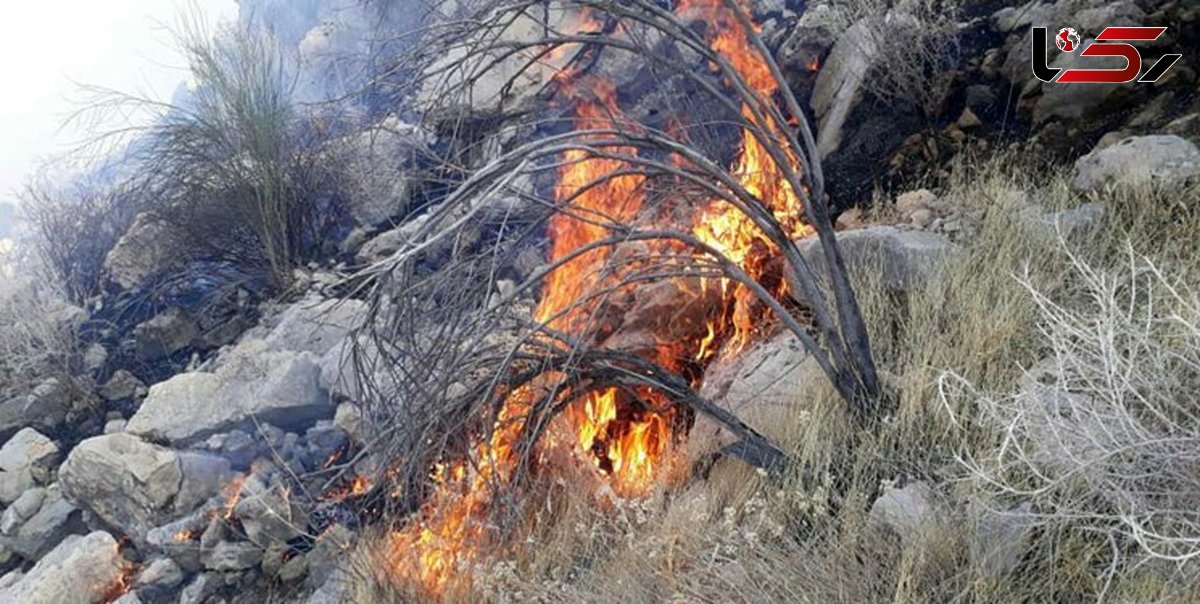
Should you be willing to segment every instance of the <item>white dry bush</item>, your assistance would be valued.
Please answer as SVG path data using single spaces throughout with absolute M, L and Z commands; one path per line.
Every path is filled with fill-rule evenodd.
M 985 488 L 1002 497 L 1033 502 L 1033 519 L 1049 527 L 1102 535 L 1113 549 L 1110 580 L 1121 564 L 1150 562 L 1184 563 L 1200 556 L 1200 298 L 1182 271 L 1168 271 L 1129 250 L 1127 262 L 1101 265 L 1068 253 L 1072 270 L 1080 285 L 1077 295 L 1052 300 L 1024 279 L 1023 283 L 1039 309 L 1041 333 L 1050 355 L 1027 374 L 1017 396 L 976 395 L 981 421 L 999 429 L 999 445 L 989 457 L 965 457 L 964 464 Z M 966 383 L 949 373 L 942 384 Z

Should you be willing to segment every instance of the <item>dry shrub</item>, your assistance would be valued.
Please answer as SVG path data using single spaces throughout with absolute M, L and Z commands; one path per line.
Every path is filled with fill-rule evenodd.
M 835 0 L 833 7 L 841 27 L 848 29 L 858 23 L 862 23 L 861 51 L 875 58 L 869 72 L 863 81 L 864 89 L 881 101 L 911 103 L 928 118 L 936 117 L 953 84 L 954 70 L 959 61 L 959 47 L 958 0 Z

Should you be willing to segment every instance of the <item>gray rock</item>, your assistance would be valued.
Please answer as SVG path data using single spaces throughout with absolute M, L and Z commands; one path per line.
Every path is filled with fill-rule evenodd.
M 946 237 L 929 232 L 903 230 L 888 226 L 874 226 L 862 229 L 838 232 L 837 238 L 845 264 L 852 275 L 866 271 L 879 274 L 884 286 L 894 290 L 906 292 L 922 287 L 935 276 L 940 265 L 953 254 L 956 248 Z M 816 275 L 823 275 L 826 269 L 824 253 L 816 236 L 801 240 L 796 245 Z M 788 271 L 789 289 L 800 302 L 806 301 L 804 291 L 794 274 Z
M 0 601 L 24 604 L 101 603 L 119 583 L 125 572 L 126 563 L 121 559 L 116 540 L 106 532 L 99 531 L 83 536 L 69 536 L 43 558 L 26 574 L 0 593 Z
M 111 434 L 124 432 L 128 421 L 124 419 L 114 419 L 106 422 L 103 430 L 103 434 Z
M 136 354 L 142 361 L 152 361 L 169 356 L 188 347 L 199 334 L 199 325 L 185 310 L 173 307 L 135 327 L 133 332 Z
M 334 142 L 335 154 L 352 176 L 348 180 L 348 203 L 351 214 L 359 225 L 375 226 L 404 211 L 408 207 L 411 175 L 406 166 L 415 156 L 424 152 L 431 136 L 416 126 L 404 123 L 392 115 L 374 126 Z
M 365 316 L 367 306 L 362 301 L 351 299 L 340 300 L 309 296 L 285 309 L 278 317 L 278 322 L 265 339 L 265 345 L 271 350 L 307 351 L 317 356 L 323 355 L 343 340 L 351 329 L 356 328 Z
M 1082 157 L 1076 163 L 1072 188 L 1080 192 L 1094 191 L 1108 184 L 1138 184 L 1152 181 L 1167 184 L 1180 184 L 1200 177 L 1200 150 L 1191 142 L 1174 135 L 1152 135 L 1131 137 Z
M 108 352 L 102 344 L 96 343 L 92 343 L 85 351 L 83 355 L 83 364 L 86 371 L 93 374 L 99 372 L 104 366 L 108 357 Z
M 330 580 L 340 567 L 345 558 L 346 552 L 350 551 L 354 544 L 355 534 L 343 524 L 335 524 L 319 535 L 313 547 L 306 556 L 308 558 L 309 584 L 314 587 L 321 586 Z
M 733 413 L 751 427 L 770 438 L 785 437 L 787 427 L 794 424 L 798 415 L 806 406 L 814 390 L 826 382 L 823 372 L 790 331 L 784 331 L 769 339 L 753 343 L 748 349 L 734 355 L 723 355 L 706 368 L 700 394 Z M 734 442 L 735 438 L 719 424 L 706 416 L 698 414 L 688 440 L 689 455 L 697 461 Z
M 814 86 L 810 104 L 818 121 L 818 134 L 817 143 L 819 156 L 825 157 L 840 146 L 845 122 L 860 99 L 862 85 L 876 59 L 879 52 L 872 29 L 872 24 L 865 18 L 855 23 L 843 33 L 833 47 L 821 68 Z
M 174 510 L 178 512 L 190 511 L 219 491 L 232 479 L 231 463 L 223 457 L 194 451 L 182 451 L 177 454 L 182 476 L 179 489 L 173 503 Z
M 343 431 L 352 442 L 360 445 L 365 443 L 365 437 L 362 412 L 358 406 L 353 403 L 346 402 L 339 405 L 335 412 L 333 421 L 334 425 Z
M 94 513 L 110 525 L 120 528 L 125 534 L 139 538 L 174 512 L 173 503 L 180 490 L 183 476 L 179 457 L 175 451 L 145 442 L 127 432 L 94 437 L 83 441 L 73 449 L 59 471 L 59 480 L 66 497 L 75 504 Z
M 0 450 L 0 502 L 8 504 L 16 500 L 23 492 L 37 484 L 44 484 L 54 464 L 58 458 L 59 449 L 57 444 L 32 428 L 25 428 L 12 437 Z
M 233 572 L 251 569 L 257 566 L 262 561 L 263 551 L 259 546 L 246 542 L 238 542 L 222 541 L 210 550 L 202 552 L 201 559 L 206 569 L 218 572 Z
M 169 558 L 158 558 L 145 565 L 135 580 L 135 587 L 139 590 L 143 590 L 163 594 L 181 584 L 184 578 L 183 571 L 179 565 Z
M 266 422 L 288 429 L 302 429 L 318 419 L 331 417 L 334 409 L 327 393 L 319 384 L 320 368 L 315 357 L 309 352 L 274 352 L 265 350 L 262 341 L 244 341 L 228 355 L 214 373 L 200 372 L 184 373 L 152 386 L 138 411 L 128 422 L 126 432 L 166 440 L 175 445 L 190 445 L 206 439 L 211 435 L 236 429 L 253 429 L 257 422 Z
M 205 442 L 207 448 L 228 460 L 233 468 L 241 470 L 248 469 L 259 453 L 259 445 L 250 434 L 242 430 L 234 430 L 229 432 L 214 435 Z
M 970 532 L 969 550 L 972 562 L 984 577 L 996 580 L 1002 579 L 1014 569 L 1028 548 L 1033 526 L 1030 520 L 1032 506 L 1027 502 L 1007 511 L 993 511 L 974 505 L 970 512 L 975 524 L 975 530 Z
M 106 256 L 104 266 L 111 279 L 125 289 L 132 288 L 145 279 L 175 264 L 181 257 L 180 252 L 183 246 L 183 240 L 176 228 L 152 213 L 147 212 L 139 215 L 126 233 Z
M 143 604 L 142 600 L 136 592 L 132 592 L 125 593 L 115 600 L 113 600 L 112 604 Z
M 307 601 L 307 604 L 342 604 L 347 601 L 349 588 L 353 583 L 353 577 L 339 566 L 335 566 L 327 572 L 325 577 L 321 582 L 317 583 L 317 587 Z
M 53 485 L 46 490 L 41 503 L 34 512 L 15 525 L 8 528 L 0 539 L 0 543 L 27 559 L 36 560 L 64 539 L 68 535 L 86 532 L 80 511 L 63 497 L 57 485 Z M 15 503 L 5 513 L 5 518 L 16 507 Z
M 203 604 L 207 598 L 216 592 L 221 587 L 221 582 L 218 577 L 210 573 L 203 573 L 196 576 L 181 592 L 178 600 L 179 604 Z
M 20 522 L 22 522 L 33 516 L 42 506 L 46 498 L 47 489 L 43 487 L 35 487 L 27 490 L 5 510 L 5 515 L 11 512 Z M 0 529 L 0 531 L 6 534 L 10 531 Z
M 284 493 L 278 481 L 269 481 L 261 474 L 254 474 L 244 482 L 239 500 L 234 510 L 234 514 L 241 522 L 249 541 L 264 548 L 275 544 L 284 543 L 304 533 L 308 527 L 308 520 L 299 506 L 293 504 L 292 498 Z
M 887 490 L 873 503 L 869 512 L 869 518 L 875 525 L 886 527 L 899 535 L 905 544 L 915 543 L 927 536 L 938 527 L 943 520 L 942 511 L 938 508 L 935 493 L 929 485 L 923 482 L 915 482 L 898 489 L 894 488 Z
M 145 390 L 145 384 L 130 372 L 122 369 L 115 372 L 110 378 L 99 390 L 100 396 L 107 401 L 118 401 L 132 398 Z
M 1088 202 L 1079 207 L 1041 215 L 1038 221 L 1039 226 L 1050 229 L 1067 237 L 1089 232 L 1101 224 L 1106 213 L 1106 207 L 1100 202 Z

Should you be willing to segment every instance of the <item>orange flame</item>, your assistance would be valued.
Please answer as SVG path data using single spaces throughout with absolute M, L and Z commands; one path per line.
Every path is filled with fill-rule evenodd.
M 430 476 L 435 488 L 413 520 L 393 533 L 384 560 L 397 574 L 423 588 L 429 598 L 444 598 L 452 577 L 467 574 L 487 539 L 498 535 L 487 522 L 496 486 L 508 482 L 517 465 L 518 443 L 535 403 L 554 391 L 563 401 L 571 398 L 561 373 L 551 371 L 509 393 L 487 436 L 475 443 L 467 460 L 436 464 Z M 548 276 L 534 318 L 552 328 L 588 341 L 598 338 L 597 299 L 604 290 L 626 291 L 620 279 L 628 264 L 607 245 L 575 254 L 611 234 L 610 223 L 632 224 L 644 219 L 643 176 L 630 172 L 626 162 L 577 149 L 563 153 L 554 195 L 559 205 L 570 210 L 554 214 L 548 225 L 550 263 L 567 260 Z M 584 393 L 558 416 L 542 441 L 540 458 L 561 458 L 560 452 L 581 461 L 620 496 L 638 497 L 652 489 L 671 462 L 676 409 L 660 393 L 603 388 Z M 761 139 L 782 140 L 782 132 L 770 117 L 760 118 L 746 105 L 741 113 L 751 126 L 742 133 L 740 154 L 730 170 L 744 189 L 769 207 L 790 236 L 806 234 L 801 201 Z M 748 289 L 725 278 L 700 281 L 701 296 L 717 286 L 724 309 L 692 342 L 659 342 L 643 353 L 667 368 L 678 369 L 682 359 L 710 361 L 722 341 L 729 340 L 726 350 L 738 350 L 751 338 L 756 300 Z M 725 200 L 712 200 L 693 214 L 693 234 L 740 265 L 753 279 L 763 276 L 768 261 L 779 252 L 752 221 Z M 776 80 L 738 21 L 719 0 L 684 0 L 680 11 L 694 11 L 713 26 L 712 48 L 725 57 L 753 90 L 769 101 L 778 90 Z M 615 129 L 622 120 L 615 87 L 608 82 L 563 69 L 554 78 L 574 104 L 576 131 Z M 680 251 L 663 242 L 648 242 L 651 252 Z M 637 154 L 633 148 L 609 148 L 612 153 Z M 583 26 L 596 26 L 590 14 L 583 15 Z M 784 158 L 794 168 L 801 164 L 790 154 Z M 562 47 L 553 50 L 552 58 L 561 59 Z

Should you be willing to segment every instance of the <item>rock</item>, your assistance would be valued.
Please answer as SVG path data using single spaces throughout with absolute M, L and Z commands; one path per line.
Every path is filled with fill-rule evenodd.
M 699 393 L 733 413 L 748 425 L 770 438 L 777 439 L 787 436 L 787 429 L 796 424 L 797 419 L 816 389 L 824 387 L 827 381 L 819 367 L 790 331 L 784 331 L 769 339 L 753 343 L 748 349 L 734 355 L 722 355 L 707 368 Z M 699 460 L 734 442 L 734 437 L 719 424 L 704 415 L 698 415 L 688 441 L 689 453 L 694 460 Z
M 18 581 L 25 575 L 21 570 L 13 570 L 0 577 L 0 593 L 2 593 Z
M 151 212 L 144 212 L 138 216 L 128 230 L 108 253 L 105 259 L 104 266 L 110 278 L 124 289 L 133 288 L 145 279 L 173 266 L 182 257 L 180 252 L 183 247 L 183 238 L 175 227 Z
M 261 548 L 251 543 L 222 541 L 210 550 L 202 552 L 201 558 L 203 564 L 206 569 L 218 572 L 233 572 L 251 569 L 257 566 L 262 560 L 263 552 Z
M 82 359 L 84 368 L 88 373 L 93 374 L 97 373 L 103 369 L 108 357 L 108 351 L 101 343 L 92 343 L 85 351 Z
M 1051 229 L 1056 233 L 1060 233 L 1066 237 L 1071 237 L 1081 233 L 1087 233 L 1099 225 L 1103 220 L 1106 213 L 1106 207 L 1100 202 L 1088 202 L 1079 207 L 1045 214 L 1039 217 L 1039 226 Z
M 103 429 L 103 434 L 112 434 L 124 432 L 127 425 L 127 420 L 121 419 L 114 419 L 106 422 Z
M 930 486 L 923 482 L 913 482 L 900 489 L 892 488 L 883 493 L 871 506 L 869 517 L 872 523 L 890 529 L 900 536 L 902 541 L 906 546 L 922 539 L 934 531 L 943 520 L 941 512 L 936 506 L 935 494 Z
M 72 394 L 69 387 L 57 378 L 51 377 L 41 382 L 29 395 L 7 400 L 0 408 L 0 427 L 15 431 L 26 426 L 34 426 L 50 432 L 62 424 L 72 407 Z
M 79 510 L 63 497 L 58 485 L 53 485 L 44 491 L 42 500 L 34 511 L 19 522 L 14 521 L 10 526 L 8 520 L 10 512 L 18 516 L 23 512 L 15 511 L 16 502 L 4 514 L 5 533 L 0 539 L 0 543 L 27 559 L 35 560 L 42 556 L 69 535 L 85 532 L 86 528 Z
M 1005 512 L 989 510 L 977 505 L 970 511 L 970 517 L 975 521 L 975 530 L 967 532 L 970 536 L 969 549 L 973 566 L 985 577 L 995 580 L 1003 579 L 1015 568 L 1028 549 L 1033 526 L 1029 519 L 1032 513 L 1032 506 L 1027 502 Z
M 939 265 L 954 253 L 955 247 L 946 237 L 929 232 L 901 230 L 891 226 L 877 226 L 837 233 L 837 238 L 846 266 L 852 275 L 865 271 L 878 273 L 884 285 L 890 289 L 905 292 L 924 286 L 935 275 Z M 825 255 L 816 237 L 809 237 L 798 242 L 798 248 L 818 276 L 825 274 Z M 795 275 L 789 271 L 787 275 L 790 290 L 799 302 L 803 302 L 807 299 Z
M 353 299 L 326 299 L 316 296 L 310 296 L 286 308 L 278 317 L 278 322 L 264 341 L 268 350 L 309 352 L 317 356 L 323 355 L 344 340 L 349 331 L 357 327 L 366 313 L 366 303 Z
M 321 369 L 311 352 L 267 351 L 262 341 L 244 341 L 234 350 L 214 373 L 200 372 L 184 373 L 152 386 L 138 411 L 127 423 L 126 432 L 168 441 L 177 446 L 189 445 L 203 440 L 214 434 L 237 429 L 253 429 L 257 422 L 267 422 L 290 430 L 306 427 L 316 420 L 332 416 L 334 409 L 327 393 L 319 384 Z
M 133 333 L 136 355 L 141 361 L 154 361 L 171 355 L 188 347 L 199 334 L 199 327 L 195 320 L 185 311 L 175 306 L 134 327 Z
M 134 585 L 140 591 L 148 592 L 157 595 L 164 595 L 182 583 L 184 578 L 183 570 L 178 564 L 169 558 L 157 558 L 146 564 L 136 578 Z
M 221 582 L 218 577 L 210 573 L 201 573 L 181 591 L 179 599 L 179 604 L 203 604 L 207 598 L 216 592 L 221 587 Z
M 368 227 L 375 226 L 405 211 L 408 206 L 412 175 L 409 165 L 418 155 L 425 153 L 432 136 L 418 127 L 404 122 L 394 116 L 389 116 L 375 126 L 365 129 L 334 143 L 335 153 L 350 176 L 346 179 L 349 210 L 356 223 Z
M 1053 18 L 1055 9 L 1053 3 L 1037 2 L 1003 8 L 993 14 L 993 20 L 998 31 L 1005 33 L 1027 28 L 1031 25 L 1044 23 Z
M 10 524 L 7 518 L 11 513 L 17 523 L 23 522 L 34 515 L 42 506 L 46 498 L 46 493 L 47 489 L 43 487 L 34 487 L 27 490 L 5 510 L 4 515 L 6 519 L 3 524 L 7 527 Z M 7 534 L 11 532 L 8 528 L 0 528 L 0 532 Z
M 99 390 L 100 397 L 109 402 L 130 399 L 145 391 L 145 384 L 130 372 L 120 368 L 110 378 Z
M 776 57 L 784 73 L 809 73 L 815 68 L 820 69 L 820 61 L 837 40 L 838 20 L 842 17 L 830 5 L 822 3 L 808 6 L 781 45 Z
M 344 432 L 351 441 L 357 444 L 362 445 L 365 441 L 365 437 L 362 413 L 358 406 L 353 403 L 346 402 L 339 405 L 335 412 L 333 421 L 334 425 Z
M 142 599 L 134 591 L 125 593 L 115 600 L 113 600 L 112 604 L 143 604 Z
M 1028 436 L 1025 454 L 1038 466 L 1052 475 L 1070 474 L 1084 480 L 1097 480 L 1107 472 L 1111 463 L 1110 452 L 1117 449 L 1125 442 L 1135 442 L 1139 436 L 1131 432 L 1134 428 L 1104 420 L 1119 412 L 1111 403 L 1085 393 L 1072 392 L 1061 384 L 1058 365 L 1055 359 L 1049 358 L 1034 364 L 1020 380 L 1020 389 L 1016 401 L 1021 416 L 1019 430 Z
M 1182 137 L 1189 140 L 1194 143 L 1200 144 L 1200 113 L 1191 113 L 1191 114 L 1181 117 L 1170 122 L 1163 127 L 1163 133 Z
M 1174 135 L 1151 135 L 1130 137 L 1108 147 L 1085 155 L 1076 162 L 1072 189 L 1083 192 L 1094 191 L 1110 183 L 1130 185 L 1149 182 L 1161 183 L 1166 185 L 1181 184 L 1200 177 L 1200 150 L 1191 142 Z
M 864 17 L 845 31 L 833 46 L 820 70 L 814 86 L 810 104 L 818 121 L 818 134 L 817 143 L 819 157 L 826 157 L 840 146 L 845 122 L 861 97 L 860 89 L 879 52 L 868 20 Z
M 259 445 L 250 434 L 241 430 L 234 430 L 227 433 L 213 435 L 205 443 L 206 447 L 229 461 L 233 468 L 241 470 L 247 470 L 258 455 L 259 451 Z
M 57 444 L 32 428 L 25 428 L 12 437 L 0 450 L 0 502 L 7 504 L 14 502 L 24 492 L 39 483 L 45 483 L 54 464 L 57 460 L 59 451 Z
M 92 512 L 111 525 L 120 528 L 125 534 L 139 538 L 174 512 L 173 503 L 184 479 L 177 453 L 164 447 L 147 443 L 127 432 L 94 437 L 83 441 L 73 449 L 59 471 L 59 481 L 68 500 Z
M 919 190 L 907 192 L 897 196 L 895 206 L 897 211 L 904 217 L 908 217 L 918 210 L 923 209 L 931 209 L 935 207 L 938 200 L 937 195 L 927 189 L 919 189 Z
M 182 451 L 177 453 L 182 477 L 179 489 L 173 502 L 174 510 L 180 512 L 190 511 L 222 489 L 232 479 L 231 463 L 223 457 L 192 451 Z
M 919 228 L 924 228 L 930 225 L 934 218 L 933 212 L 926 208 L 922 208 L 913 212 L 910 216 L 910 220 L 913 225 Z
M 983 125 L 983 123 L 975 113 L 968 107 L 966 107 L 961 114 L 956 123 L 961 129 L 966 130 L 979 127 Z
M 316 583 L 317 587 L 307 601 L 307 604 L 342 604 L 347 601 L 351 585 L 353 585 L 353 578 L 348 572 L 339 566 L 329 569 L 324 580 Z
M 355 536 L 353 532 L 341 523 L 331 526 L 318 536 L 312 549 L 306 554 L 309 573 L 309 584 L 314 587 L 323 585 L 335 574 L 341 563 L 352 549 L 354 544 Z
M 98 604 L 105 601 L 107 596 L 120 585 L 126 571 L 126 564 L 120 556 L 116 540 L 106 532 L 98 531 L 84 536 L 69 536 L 43 558 L 25 575 L 0 593 L 0 601 L 27 604 L 93 603 Z
M 308 519 L 299 506 L 293 504 L 290 497 L 284 492 L 279 484 L 271 484 L 260 474 L 254 474 L 244 482 L 234 514 L 241 522 L 249 541 L 264 548 L 280 543 L 285 543 L 305 532 L 308 527 Z

